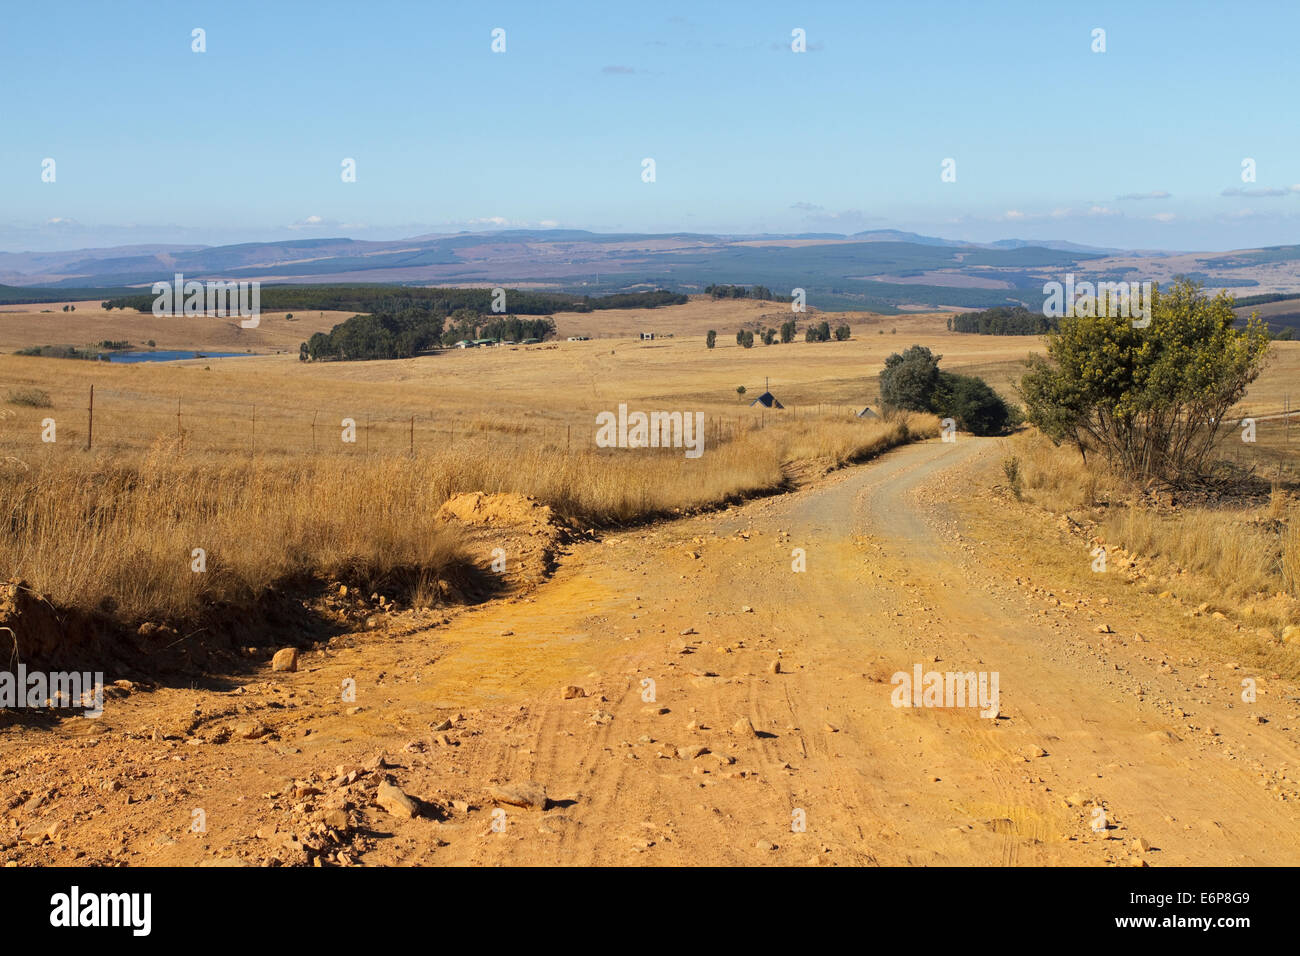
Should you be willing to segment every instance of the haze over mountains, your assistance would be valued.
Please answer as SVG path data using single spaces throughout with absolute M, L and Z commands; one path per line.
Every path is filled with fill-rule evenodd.
M 550 229 L 426 235 L 391 241 L 320 238 L 214 246 L 157 244 L 56 252 L 0 253 L 0 285 L 57 289 L 139 287 L 182 273 L 188 279 L 242 279 L 273 283 L 388 283 L 461 286 L 499 284 L 592 293 L 658 288 L 691 293 L 711 283 L 762 284 L 784 294 L 795 287 L 807 290 L 810 303 L 825 308 L 863 308 L 881 311 L 934 307 L 970 308 L 1041 300 L 1042 284 L 1071 272 L 1086 278 L 1120 281 L 1166 281 L 1176 275 L 1190 275 L 1211 288 L 1230 288 L 1243 294 L 1300 291 L 1296 266 L 1300 245 L 1215 253 L 1122 250 L 1055 241 L 1004 240 L 980 244 L 893 230 L 876 230 L 845 235 L 832 233 L 742 236 L 619 233 Z

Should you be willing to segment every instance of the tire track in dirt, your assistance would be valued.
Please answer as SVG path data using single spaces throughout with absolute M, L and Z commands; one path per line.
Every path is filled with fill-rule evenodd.
M 160 724 L 185 723 L 228 705 L 225 695 L 193 690 L 133 695 L 96 743 L 100 766 L 127 755 L 168 769 L 169 789 L 202 789 L 207 805 L 222 807 L 221 831 L 209 840 L 153 846 L 147 839 L 177 808 L 151 805 L 85 813 L 86 796 L 57 803 L 46 820 L 79 806 L 59 844 L 19 844 L 22 862 L 66 861 L 130 819 L 139 842 L 130 862 L 195 863 L 234 855 L 272 816 L 254 797 L 277 779 L 299 779 L 314 767 L 363 764 L 381 750 L 401 754 L 391 773 L 425 800 L 473 804 L 443 820 L 399 820 L 367 806 L 357 810 L 376 837 L 366 863 L 581 864 L 1094 864 L 1129 861 L 1127 847 L 1090 829 L 1090 808 L 1104 805 L 1115 836 L 1149 838 L 1151 863 L 1300 862 L 1300 824 L 1252 768 L 1296 754 L 1286 721 L 1261 727 L 1197 702 L 1179 674 L 1146 674 L 1138 649 L 1179 651 L 1132 605 L 1112 612 L 1152 635 L 1153 644 L 1103 649 L 1083 635 L 1092 622 L 1074 611 L 1050 621 L 1035 614 L 1032 596 L 1012 584 L 1020 568 L 990 562 L 952 527 L 961 517 L 955 477 L 997 450 L 997 442 L 965 439 L 908 446 L 789 494 L 574 546 L 550 580 L 528 595 L 456 613 L 440 627 L 385 639 L 381 632 L 355 636 L 355 647 L 308 653 L 301 674 L 276 675 L 252 690 L 279 743 L 184 747 L 147 737 Z M 894 707 L 891 675 L 925 669 L 999 672 L 1001 719 L 982 719 L 970 708 Z M 46 740 L 25 751 L 10 734 L 2 750 L 8 787 L 19 794 L 76 772 L 85 740 Z M 1223 725 L 1217 742 L 1179 739 L 1167 714 L 1130 692 L 1131 671 L 1174 703 Z M 507 809 L 507 831 L 492 833 L 490 785 L 525 780 L 543 783 L 555 804 L 545 811 Z M 364 689 L 363 712 L 354 715 L 336 701 L 342 676 Z M 426 730 L 461 715 L 446 744 Z M 641 679 L 656 682 L 656 701 L 643 701 Z M 582 686 L 588 696 L 562 699 L 564 685 Z M 791 827 L 797 809 L 806 813 L 807 832 Z M 763 736 L 734 728 L 745 717 Z

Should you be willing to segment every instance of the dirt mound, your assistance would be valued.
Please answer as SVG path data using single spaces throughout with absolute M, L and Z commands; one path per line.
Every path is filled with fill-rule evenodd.
M 486 494 L 480 491 L 455 495 L 444 503 L 437 513 L 437 518 L 444 520 L 454 519 L 468 524 L 513 527 L 521 525 L 544 526 L 558 526 L 562 524 L 550 507 L 540 503 L 536 499 L 516 493 Z
M 484 554 L 484 567 L 502 580 L 531 587 L 545 579 L 553 569 L 562 545 L 574 538 L 573 530 L 547 506 L 533 498 L 516 493 L 491 494 L 474 492 L 455 495 L 445 502 L 435 516 L 440 520 L 457 522 L 465 526 L 471 548 Z

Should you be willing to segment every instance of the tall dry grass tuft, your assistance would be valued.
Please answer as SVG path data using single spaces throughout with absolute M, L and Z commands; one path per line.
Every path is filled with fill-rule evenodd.
M 866 460 L 899 445 L 918 438 L 934 437 L 939 431 L 939 418 L 926 414 L 895 415 L 891 420 L 863 422 L 855 419 L 837 418 L 816 420 L 793 434 L 781 433 L 779 439 L 783 444 L 782 454 L 787 461 L 829 459 L 838 467 Z
M 162 446 L 135 464 L 96 461 L 91 468 L 65 461 L 0 473 L 0 496 L 6 521 L 0 528 L 0 577 L 26 580 L 63 606 L 102 607 L 128 620 L 189 618 L 206 601 L 248 602 L 271 585 L 308 577 L 344 578 L 371 587 L 395 573 L 439 572 L 457 561 L 459 549 L 455 532 L 434 520 L 422 474 L 402 462 L 368 461 L 361 467 L 322 466 L 309 461 L 270 467 L 243 461 L 193 461 L 176 458 Z M 206 571 L 194 571 L 195 549 L 204 551 Z
M 1179 594 L 1226 604 L 1251 602 L 1283 592 L 1300 599 L 1300 508 L 1293 505 L 1281 484 L 1275 482 L 1268 505 L 1214 508 L 1185 505 L 1172 512 L 1149 507 L 1133 487 L 1127 487 L 1099 463 L 1084 465 L 1078 453 L 1056 447 L 1035 432 L 1012 439 L 1023 462 L 1024 485 L 1032 492 L 1025 496 L 1050 511 L 1085 509 L 1100 501 L 1110 505 L 1099 515 L 1098 531 L 1106 541 L 1139 554 L 1165 572 L 1189 572 Z M 1274 616 L 1276 625 L 1291 623 L 1287 607 L 1273 603 L 1267 615 L 1258 604 L 1256 617 Z
M 1300 508 L 1292 510 L 1282 542 L 1281 568 L 1284 587 L 1292 597 L 1300 599 Z
M 1239 514 L 1195 508 L 1185 508 L 1171 516 L 1139 506 L 1118 509 L 1101 524 L 1107 539 L 1151 559 L 1161 560 L 1213 581 L 1219 596 L 1232 601 L 1240 601 L 1262 593 L 1270 594 L 1280 589 L 1280 561 L 1282 555 L 1278 535 L 1251 524 Z
M 1015 436 L 1011 441 L 1021 464 L 1020 472 L 1027 499 L 1054 509 L 1089 508 L 1101 501 L 1108 501 L 1117 496 L 1119 489 L 1118 482 L 1099 461 L 1084 462 L 1078 453 L 1053 444 L 1036 431 Z

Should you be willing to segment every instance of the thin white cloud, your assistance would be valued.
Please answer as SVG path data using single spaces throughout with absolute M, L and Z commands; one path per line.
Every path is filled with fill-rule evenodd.
M 1253 187 L 1249 188 L 1237 187 L 1230 187 L 1222 191 L 1220 195 L 1224 197 L 1259 198 L 1275 198 L 1284 196 L 1293 190 L 1268 187 Z
M 320 215 L 310 215 L 303 219 L 289 224 L 288 228 L 295 230 L 325 227 L 326 226 L 335 226 L 339 225 L 336 221 L 325 221 Z

